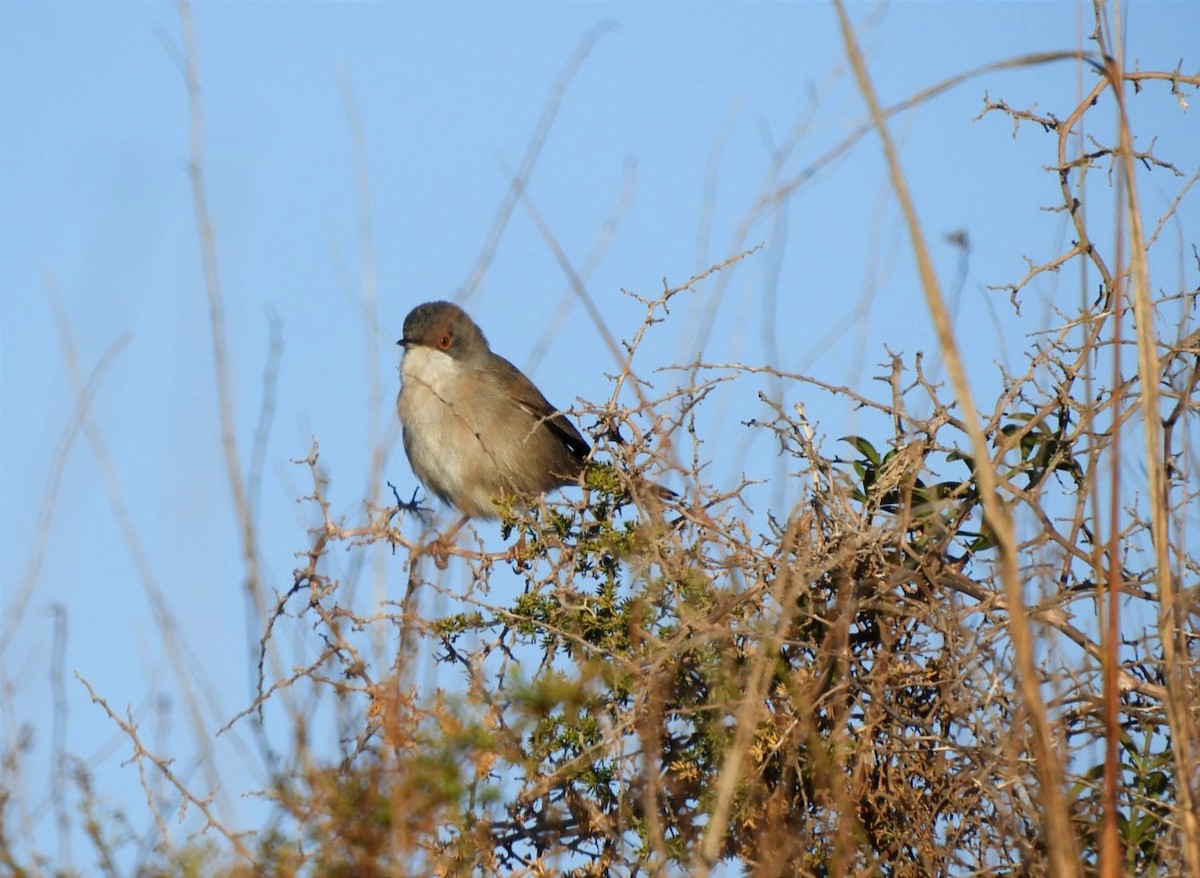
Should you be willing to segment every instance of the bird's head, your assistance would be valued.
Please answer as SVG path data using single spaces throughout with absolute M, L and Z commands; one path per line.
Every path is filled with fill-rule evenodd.
M 486 356 L 490 350 L 487 340 L 477 324 L 457 305 L 444 301 L 435 301 L 422 304 L 412 309 L 404 321 L 402 338 L 397 342 L 408 351 L 418 347 L 425 347 L 442 352 L 459 361 L 467 361 Z

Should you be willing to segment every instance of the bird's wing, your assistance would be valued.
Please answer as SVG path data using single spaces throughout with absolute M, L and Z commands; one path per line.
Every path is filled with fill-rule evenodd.
M 506 379 L 500 385 L 508 388 L 512 400 L 515 404 L 538 420 L 557 437 L 568 450 L 579 459 L 584 460 L 590 451 L 590 446 L 569 419 L 550 404 L 530 379 L 506 359 L 494 354 L 496 362 L 496 366 L 506 374 Z

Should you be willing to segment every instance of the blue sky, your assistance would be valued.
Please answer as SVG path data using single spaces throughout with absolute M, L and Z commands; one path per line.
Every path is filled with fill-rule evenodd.
M 586 35 L 602 29 L 567 88 L 528 183 L 529 198 L 575 267 L 583 265 L 615 210 L 620 220 L 586 286 L 615 337 L 629 338 L 643 310 L 620 290 L 651 296 L 754 243 L 767 245 L 727 275 L 677 299 L 671 321 L 650 334 L 641 371 L 667 387 L 673 378 L 653 368 L 690 361 L 765 363 L 878 395 L 884 343 L 904 355 L 937 354 L 875 138 L 866 137 L 814 172 L 776 217 L 749 213 L 773 180 L 795 178 L 863 121 L 863 105 L 848 74 L 832 8 L 818 3 L 702 4 L 200 3 L 194 10 L 204 111 L 204 163 L 228 326 L 238 437 L 245 466 L 261 404 L 273 317 L 283 344 L 265 461 L 260 522 L 269 588 L 286 589 L 312 515 L 295 501 L 311 488 L 294 461 L 318 438 L 339 515 L 359 514 L 376 437 L 393 437 L 398 328 L 413 304 L 463 292 L 556 81 Z M 94 768 L 101 792 L 128 810 L 139 831 L 150 825 L 120 738 L 70 674 L 81 672 L 120 710 L 129 704 L 149 721 L 153 695 L 178 692 L 144 585 L 115 519 L 101 466 L 83 436 L 68 445 L 38 577 L 25 581 L 39 537 L 39 512 L 76 404 L 51 305 L 60 299 L 85 376 L 120 338 L 90 411 L 195 679 L 209 692 L 204 721 L 210 734 L 250 700 L 252 675 L 235 519 L 219 441 L 211 339 L 188 172 L 189 132 L 178 9 L 165 3 L 0 4 L 0 229 L 0 395 L 4 581 L 3 730 L 7 750 L 23 723 L 35 732 L 19 781 L 36 848 L 61 852 L 48 812 L 52 734 Z M 1075 301 L 1078 285 L 1042 280 L 1029 289 L 1020 321 L 988 286 L 1011 282 L 1070 243 L 1060 215 L 1038 211 L 1056 200 L 1052 137 L 992 113 L 977 121 L 983 93 L 1064 117 L 1072 109 L 1080 71 L 1065 62 L 976 77 L 892 121 L 944 286 L 951 288 L 962 256 L 943 236 L 965 230 L 973 244 L 956 316 L 981 398 L 997 384 L 996 362 L 1019 367 L 1029 337 Z M 608 398 L 614 364 L 527 208 L 516 205 L 486 272 L 465 301 L 496 349 L 524 369 L 559 406 Z M 1023 53 L 1078 48 L 1080 11 L 1075 3 L 865 3 L 851 7 L 881 100 L 888 105 L 966 69 Z M 1200 5 L 1131 3 L 1127 52 L 1145 69 L 1195 68 Z M 707 427 L 713 481 L 772 472 L 777 463 L 764 439 L 746 446 L 736 421 L 755 415 L 753 399 L 730 394 Z M 1194 161 L 1198 122 L 1163 87 L 1150 87 L 1132 103 L 1136 121 L 1170 158 Z M 379 324 L 364 322 L 362 237 L 347 93 L 361 118 Z M 841 400 L 792 389 L 826 437 L 883 429 Z M 215 742 L 233 810 L 263 776 L 226 736 Z M 64 690 L 57 726 L 53 689 L 54 607 L 65 613 Z M 1157 216 L 1176 192 L 1165 171 L 1143 182 L 1148 214 Z M 196 747 L 177 704 L 164 749 L 192 754 Z M 394 441 L 384 476 L 409 491 L 416 483 Z M 405 581 L 395 560 L 377 569 L 379 594 Z M 1179 215 L 1182 239 L 1194 241 L 1198 212 L 1192 203 Z M 801 489 L 779 482 L 769 502 L 795 503 Z M 772 156 L 795 137 L 773 178 Z

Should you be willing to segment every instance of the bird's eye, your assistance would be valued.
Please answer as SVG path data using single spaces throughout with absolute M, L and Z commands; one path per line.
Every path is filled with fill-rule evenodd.
M 437 343 L 439 348 L 443 350 L 448 350 L 452 342 L 452 335 L 449 331 L 445 331 L 440 336 Z

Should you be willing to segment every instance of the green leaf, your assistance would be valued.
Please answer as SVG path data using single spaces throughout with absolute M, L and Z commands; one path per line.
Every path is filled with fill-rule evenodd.
M 868 440 L 863 437 L 854 435 L 842 436 L 840 441 L 844 441 L 850 444 L 866 459 L 877 467 L 881 461 L 880 456 L 875 448 Z

